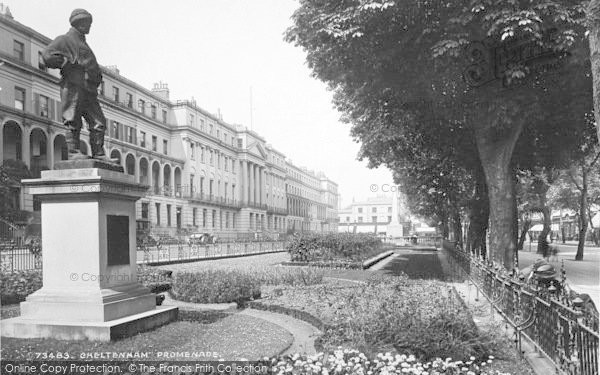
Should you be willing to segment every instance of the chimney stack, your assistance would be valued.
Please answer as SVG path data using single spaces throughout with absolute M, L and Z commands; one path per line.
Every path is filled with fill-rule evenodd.
M 152 92 L 163 99 L 168 100 L 169 100 L 169 93 L 168 84 L 161 81 L 159 83 L 155 83 Z

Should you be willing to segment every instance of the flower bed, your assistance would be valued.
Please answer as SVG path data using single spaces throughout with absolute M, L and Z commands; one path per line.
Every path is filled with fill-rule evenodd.
M 390 249 L 389 246 L 382 244 L 381 240 L 375 235 L 369 234 L 333 233 L 326 234 L 309 233 L 304 234 L 295 235 L 288 244 L 286 248 L 290 255 L 292 262 L 297 262 L 322 267 L 327 266 L 349 268 L 362 268 L 365 260 L 372 258 Z
M 403 277 L 386 276 L 368 280 L 365 284 L 348 285 L 334 281 L 321 285 L 289 288 L 282 287 L 262 300 L 262 304 L 280 306 L 306 312 L 320 319 L 328 328 L 320 340 L 323 350 L 331 350 L 340 346 L 356 348 L 368 354 L 373 354 L 380 351 L 393 351 L 411 354 L 422 360 L 431 360 L 437 357 L 467 358 L 473 356 L 480 358 L 489 354 L 489 340 L 479 332 L 455 294 L 445 284 L 435 281 L 413 281 Z
M 374 375 L 393 374 L 444 375 L 511 375 L 506 373 L 493 369 L 494 357 L 490 356 L 477 362 L 474 356 L 464 361 L 458 360 L 436 358 L 430 361 L 424 362 L 418 361 L 416 357 L 412 355 L 399 354 L 393 355 L 391 353 L 379 354 L 370 358 L 357 350 L 345 349 L 341 348 L 328 355 L 321 353 L 310 356 L 296 354 L 296 355 L 265 360 L 261 362 L 270 367 L 271 372 L 279 374 L 337 375 L 364 374 Z
M 42 270 L 38 269 L 34 270 L 18 271 L 10 273 L 0 273 L 0 298 L 3 305 L 15 304 L 24 301 L 28 295 L 34 292 L 42 287 Z M 165 292 L 171 288 L 171 271 L 147 267 L 138 267 L 138 281 L 155 293 Z
M 233 268 L 228 269 L 205 270 L 193 272 L 179 272 L 175 274 L 172 291 L 173 298 L 183 301 L 198 303 L 227 303 L 234 302 L 240 303 L 261 297 L 261 287 L 267 285 L 286 285 L 295 286 L 320 284 L 323 280 L 323 271 L 307 267 L 290 268 L 279 266 L 264 266 L 255 268 L 251 271 Z
M 0 273 L 0 298 L 3 305 L 14 304 L 25 300 L 28 295 L 34 292 L 42 287 L 42 274 L 41 270 L 28 270 L 26 271 L 18 271 L 10 273 Z

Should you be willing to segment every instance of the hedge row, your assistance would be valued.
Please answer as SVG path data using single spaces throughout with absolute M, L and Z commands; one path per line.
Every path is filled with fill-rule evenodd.
M 290 253 L 292 261 L 305 262 L 345 260 L 355 263 L 361 263 L 369 258 L 379 254 L 383 251 L 381 240 L 376 236 L 372 234 L 332 233 L 326 234 L 308 233 L 293 236 L 286 249 Z

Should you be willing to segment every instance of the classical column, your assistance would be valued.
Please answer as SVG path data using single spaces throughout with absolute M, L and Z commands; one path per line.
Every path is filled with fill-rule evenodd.
M 50 133 L 47 138 L 46 149 L 47 168 L 52 169 L 54 168 L 54 147 L 52 138 L 52 134 Z
M 172 168 L 170 174 L 170 196 L 176 196 L 175 176 L 175 168 Z
M 158 184 L 157 189 L 158 187 L 158 193 L 159 195 L 163 195 L 164 189 L 164 166 L 161 166 L 159 163 L 159 169 Z
M 31 127 L 27 126 L 28 127 L 24 127 L 22 135 L 22 158 L 23 162 L 27 165 L 28 168 L 31 168 L 30 144 L 30 139 Z
M 249 203 L 254 204 L 255 202 L 254 192 L 255 188 L 254 173 L 254 163 L 250 162 L 248 166 L 249 182 Z
M 265 168 L 262 168 L 261 171 L 262 188 L 261 193 L 262 191 L 261 200 L 263 204 L 269 204 L 266 197 L 267 189 L 266 184 L 267 176 Z
M 255 171 L 254 169 L 255 175 L 255 200 L 258 204 L 262 203 L 260 199 L 261 190 L 260 171 L 259 173 L 260 168 L 259 165 L 255 165 Z
M 241 179 L 240 190 L 242 194 L 240 194 L 240 199 L 241 199 L 243 203 L 248 203 L 248 188 L 247 190 L 248 182 L 248 168 L 247 161 L 242 159 L 240 169 Z

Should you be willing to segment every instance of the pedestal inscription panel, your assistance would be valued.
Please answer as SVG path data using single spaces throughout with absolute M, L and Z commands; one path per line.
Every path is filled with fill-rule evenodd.
M 106 215 L 107 225 L 107 262 L 108 266 L 117 265 L 125 265 L 130 263 L 129 250 L 129 216 L 111 215 Z

